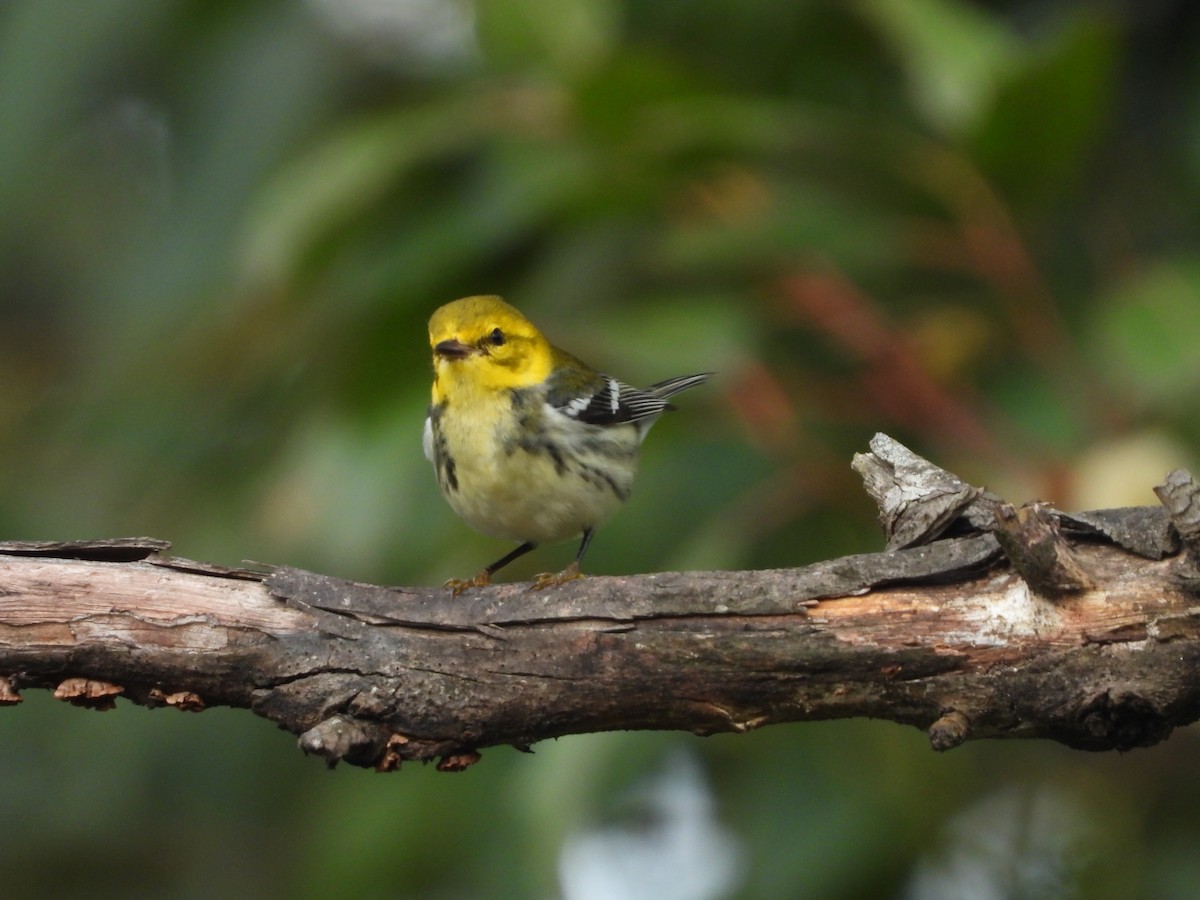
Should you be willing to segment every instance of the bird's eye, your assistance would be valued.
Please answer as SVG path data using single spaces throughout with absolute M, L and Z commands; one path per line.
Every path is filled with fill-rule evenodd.
M 506 339 L 501 329 L 497 327 L 488 335 L 487 340 L 492 344 L 496 346 L 500 346 L 504 344 Z

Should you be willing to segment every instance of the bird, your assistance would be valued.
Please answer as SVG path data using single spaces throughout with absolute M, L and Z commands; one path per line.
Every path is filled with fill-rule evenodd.
M 671 378 L 639 390 L 596 370 L 552 344 L 520 311 L 494 294 L 457 299 L 438 308 L 428 321 L 434 376 L 423 438 L 424 455 L 432 462 L 440 491 L 454 511 L 475 530 L 519 545 L 468 579 L 451 579 L 445 583 L 456 595 L 470 588 L 488 585 L 498 570 L 541 545 L 581 538 L 575 558 L 562 572 L 536 575 L 529 590 L 539 590 L 582 577 L 581 563 L 595 532 L 630 496 L 642 440 L 660 415 L 675 408 L 668 399 L 711 378 L 708 372 Z

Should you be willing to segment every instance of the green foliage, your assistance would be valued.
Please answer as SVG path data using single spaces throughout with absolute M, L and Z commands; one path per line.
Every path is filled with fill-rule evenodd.
M 1185 408 L 1200 388 L 1200 357 L 1196 352 L 1200 338 L 1200 259 L 1192 258 L 1179 261 L 1165 259 L 1157 261 L 1147 270 L 1137 272 L 1125 282 L 1113 285 L 1110 293 L 1101 299 L 1092 334 L 1092 346 L 1096 355 L 1111 362 L 1107 380 L 1113 391 L 1126 395 L 1131 402 L 1147 406 L 1159 416 L 1175 408 Z
M 866 0 L 860 8 L 881 30 L 903 64 L 908 79 L 914 107 L 932 126 L 951 136 L 963 133 L 985 116 L 1006 77 L 1019 66 L 1023 50 L 1010 25 L 997 15 L 954 0 Z
M 1197 17 L 1190 4 L 981 4 L 960 0 L 659 0 L 235 3 L 11 0 L 0 16 L 0 537 L 32 539 L 151 534 L 173 539 L 180 554 L 229 564 L 254 557 L 385 583 L 434 582 L 471 572 L 504 548 L 469 531 L 440 500 L 419 441 L 430 373 L 424 320 L 440 303 L 468 293 L 501 292 L 568 349 L 633 383 L 709 368 L 719 375 L 654 429 L 634 501 L 598 535 L 589 561 L 594 572 L 794 565 L 877 547 L 872 511 L 847 464 L 878 429 L 1015 501 L 1110 504 L 1195 460 L 1200 291 Z M 125 707 L 98 720 L 40 698 L 0 715 L 9 762 L 0 801 L 17 828 L 0 848 L 0 875 L 25 896 L 249 893 L 288 896 L 554 896 L 556 858 L 565 840 L 610 816 L 623 791 L 681 746 L 701 755 L 724 823 L 742 846 L 741 897 L 898 896 L 963 872 L 1038 865 L 1076 896 L 1167 895 L 1194 880 L 1190 733 L 1122 758 L 1086 758 L 1051 746 L 972 746 L 934 757 L 918 732 L 868 722 L 797 726 L 704 741 L 681 735 L 604 735 L 562 739 L 527 756 L 497 749 L 466 774 L 326 772 L 249 714 L 210 712 L 191 720 Z M 567 546 L 513 566 L 514 579 L 565 560 Z M 962 837 L 991 818 L 1007 850 Z

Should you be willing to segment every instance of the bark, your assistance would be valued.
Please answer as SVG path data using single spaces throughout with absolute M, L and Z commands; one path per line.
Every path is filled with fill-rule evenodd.
M 592 577 L 534 594 L 518 583 L 472 590 L 456 598 L 440 587 L 393 588 L 359 584 L 287 567 L 261 572 L 221 568 L 169 557 L 165 542 L 146 539 L 54 543 L 0 542 L 0 704 L 16 704 L 25 688 L 50 688 L 63 700 L 102 709 L 119 698 L 194 711 L 221 704 L 249 709 L 298 735 L 301 748 L 327 759 L 394 770 L 404 760 L 436 760 L 447 770 L 477 762 L 479 748 L 507 744 L 522 748 L 564 734 L 619 729 L 684 729 L 698 734 L 747 731 L 778 722 L 858 716 L 888 719 L 925 729 L 937 750 L 974 738 L 1049 738 L 1082 749 L 1126 749 L 1153 744 L 1200 716 L 1200 603 L 1196 599 L 1200 493 L 1189 474 L 1176 471 L 1158 490 L 1165 506 L 1069 514 L 1036 503 L 1018 509 L 952 476 L 880 434 L 854 463 L 878 503 L 890 549 L 793 569 Z

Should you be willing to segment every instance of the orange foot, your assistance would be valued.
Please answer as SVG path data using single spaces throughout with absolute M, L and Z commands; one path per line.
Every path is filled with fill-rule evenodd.
M 557 586 L 583 577 L 578 561 L 572 561 L 565 569 L 558 573 L 542 573 L 535 576 L 528 591 L 538 591 L 553 586 Z
M 491 584 L 491 574 L 487 569 L 483 569 L 472 578 L 466 580 L 460 579 L 450 579 L 445 582 L 443 586 L 452 590 L 452 595 L 457 596 L 472 587 L 483 587 Z

